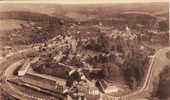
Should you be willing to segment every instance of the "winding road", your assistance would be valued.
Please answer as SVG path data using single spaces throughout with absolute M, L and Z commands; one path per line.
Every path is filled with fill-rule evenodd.
M 166 47 L 168 48 L 164 48 L 157 51 L 152 57 L 151 63 L 148 70 L 147 71 L 147 75 L 145 77 L 143 84 L 140 89 L 129 94 L 119 97 L 115 97 L 108 95 L 103 94 L 110 99 L 108 100 L 133 100 L 132 98 L 136 97 L 136 96 L 140 95 L 144 92 L 148 91 L 152 91 L 152 82 L 153 82 L 155 77 L 157 77 L 162 70 L 168 65 L 170 61 L 169 60 L 166 56 L 166 52 L 169 51 L 170 51 L 170 47 Z M 17 98 L 19 98 L 23 100 L 26 96 L 22 94 L 17 94 L 14 90 L 13 92 L 12 87 L 9 87 L 7 80 L 6 81 L 8 75 L 7 68 L 10 66 L 14 66 L 12 67 L 18 66 L 18 64 L 22 63 L 22 59 L 27 55 L 29 55 L 33 53 L 35 53 L 35 54 L 39 52 L 39 47 L 41 46 L 34 46 L 36 47 L 21 50 L 17 52 L 13 53 L 11 53 L 7 56 L 4 58 L 0 60 L 0 64 L 1 68 L 0 73 L 0 77 L 2 81 L 1 86 L 4 90 L 13 96 Z M 27 98 L 38 99 L 39 99 L 41 98 L 32 97 L 27 96 Z M 55 45 L 52 46 L 48 48 L 51 48 L 57 46 Z M 102 100 L 107 100 L 106 98 Z M 29 99 L 24 99 L 27 100 Z M 134 100 L 136 100 L 135 98 Z M 129 99 L 130 98 L 132 99 Z

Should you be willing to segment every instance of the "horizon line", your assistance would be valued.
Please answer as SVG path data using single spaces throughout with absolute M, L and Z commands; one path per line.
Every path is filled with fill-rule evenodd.
M 169 0 L 167 1 L 168 0 L 164 1 L 154 1 L 156 0 L 152 1 L 125 1 L 127 2 L 119 1 L 107 1 L 103 2 L 99 1 L 93 1 L 91 0 L 91 2 L 87 1 L 89 2 L 85 2 L 79 1 L 80 2 L 76 1 L 78 2 L 73 1 L 75 2 L 67 2 L 69 1 L 65 2 L 54 0 L 48 0 L 50 1 L 44 0 L 40 0 L 34 1 L 36 0 L 31 0 L 27 1 L 27 0 L 26 1 L 20 0 L 11 1 L 5 0 L 1 0 L 0 3 L 30 3 L 35 4 L 33 3 L 38 4 L 36 3 L 42 4 L 40 3 L 45 4 L 43 3 L 48 4 L 109 4 L 107 3 L 112 4 L 127 3 L 169 3 Z

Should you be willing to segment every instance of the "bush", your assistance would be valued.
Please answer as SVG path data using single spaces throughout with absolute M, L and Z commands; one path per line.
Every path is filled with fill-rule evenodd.
M 165 99 L 169 100 L 166 98 L 170 98 L 170 78 L 169 80 L 170 76 L 170 66 L 167 66 L 160 74 L 160 83 L 158 87 L 157 95 L 161 100 L 163 99 L 167 100 Z
M 170 52 L 169 50 L 166 54 L 167 58 L 170 59 Z

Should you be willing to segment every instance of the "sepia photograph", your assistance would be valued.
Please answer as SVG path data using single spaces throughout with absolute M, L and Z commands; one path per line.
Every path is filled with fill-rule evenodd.
M 26 0 L 10 1 L 0 0 L 0 100 L 170 100 L 170 51 L 169 10 L 169 0 L 86 0 Z

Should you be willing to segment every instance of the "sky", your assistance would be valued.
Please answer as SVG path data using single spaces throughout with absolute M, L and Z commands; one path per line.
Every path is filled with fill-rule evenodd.
M 42 3 L 55 3 L 70 4 L 88 4 L 103 3 L 140 3 L 155 2 L 167 2 L 170 0 L 7 0 L 9 1 L 5 0 L 4 0 L 0 1 L 1 2 L 11 2 L 11 3 L 15 2 L 13 3 L 18 2 L 25 2 L 32 3 L 30 2 L 39 3 L 41 2 Z

